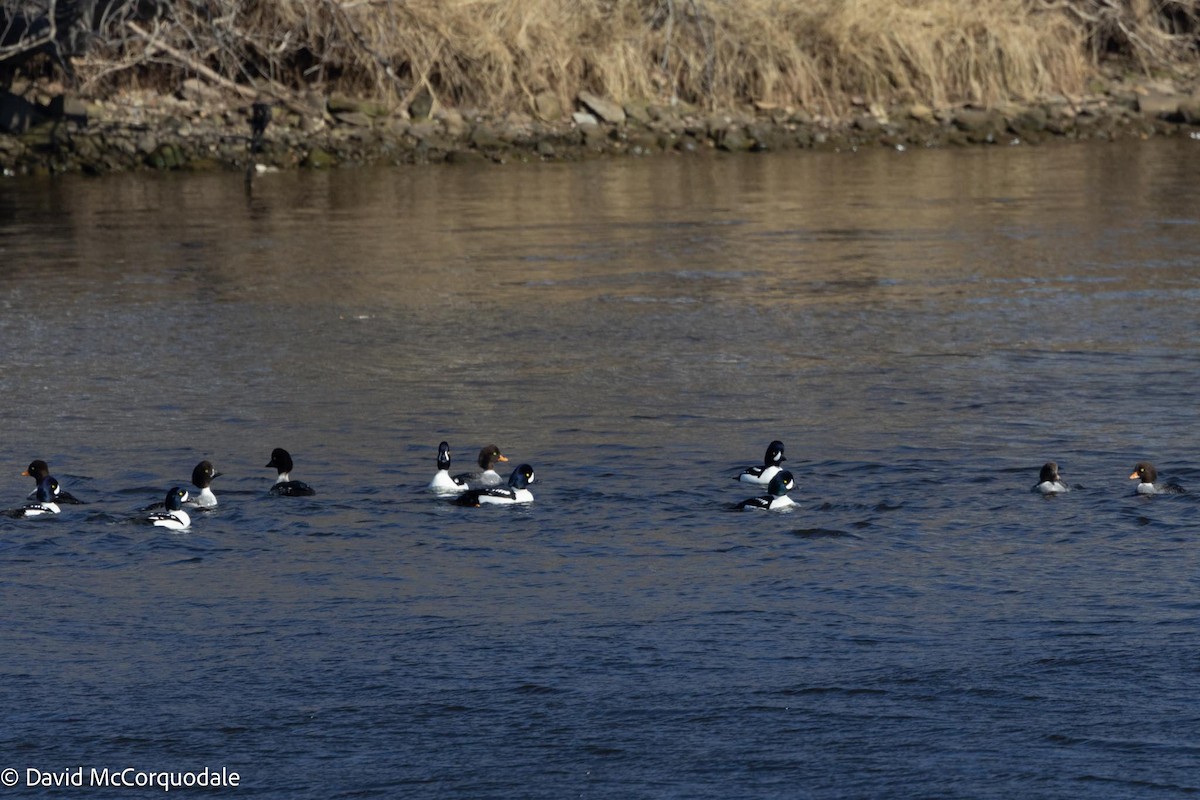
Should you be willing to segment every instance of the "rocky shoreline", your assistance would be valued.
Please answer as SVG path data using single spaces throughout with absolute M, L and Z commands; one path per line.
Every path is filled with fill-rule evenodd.
M 990 144 L 1037 144 L 1058 140 L 1110 140 L 1200 134 L 1200 88 L 1173 81 L 1118 77 L 1083 97 L 1053 96 L 1034 103 L 991 108 L 965 106 L 933 108 L 918 102 L 889 106 L 855 101 L 852 112 L 837 120 L 798 109 L 764 106 L 727 113 L 706 112 L 677 103 L 615 102 L 582 92 L 568 110 L 550 93 L 534 99 L 538 116 L 511 113 L 500 118 L 463 109 L 433 108 L 428 97 L 418 97 L 408 108 L 396 110 L 368 100 L 310 94 L 282 100 L 265 98 L 272 116 L 260 143 L 251 148 L 252 102 L 214 89 L 198 79 L 187 80 L 175 94 L 142 92 L 101 99 L 76 98 L 53 84 L 16 86 L 0 98 L 0 167 L 4 175 L 99 174 L 144 170 L 223 170 L 321 168 L 379 163 L 394 165 L 482 162 L 567 161 L 609 156 L 718 152 L 770 152 L 804 149 L 841 150 L 877 145 L 901 149 Z

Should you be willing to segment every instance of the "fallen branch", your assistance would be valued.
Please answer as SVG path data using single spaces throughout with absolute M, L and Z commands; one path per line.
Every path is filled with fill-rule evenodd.
M 127 21 L 126 26 L 145 40 L 148 53 L 161 52 L 169 56 L 197 74 L 210 81 L 247 99 L 255 100 L 261 93 L 258 89 L 240 85 L 222 76 L 218 73 L 205 65 L 196 61 L 185 53 L 163 42 L 159 41 L 135 22 Z

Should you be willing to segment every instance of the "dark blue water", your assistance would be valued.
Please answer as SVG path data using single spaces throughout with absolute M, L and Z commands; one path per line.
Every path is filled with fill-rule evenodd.
M 92 769 L 137 774 L 236 770 L 240 784 L 222 794 L 278 798 L 1178 797 L 1200 793 L 1200 461 L 1196 460 L 1200 208 L 1197 142 L 891 153 L 887 152 L 263 176 L 248 197 L 238 176 L 149 176 L 0 183 L 1 506 L 17 507 L 34 486 L 20 471 L 43 457 L 68 490 L 89 502 L 48 520 L 0 520 L 0 767 L 18 770 L 11 797 L 116 794 L 89 784 Z M 442 438 L 463 470 L 488 441 L 538 470 L 531 507 L 459 509 L 424 492 Z M 176 535 L 131 521 L 206 458 L 217 464 L 219 508 Z M 799 509 L 778 515 L 728 510 L 757 491 L 730 480 L 775 438 L 785 441 Z M 271 498 L 270 450 L 286 446 L 316 498 Z M 1128 475 L 1142 459 L 1191 493 L 1137 498 Z M 1043 461 L 1057 460 L 1074 491 L 1048 500 L 1029 492 Z M 84 788 L 29 788 L 27 778 L 81 769 Z

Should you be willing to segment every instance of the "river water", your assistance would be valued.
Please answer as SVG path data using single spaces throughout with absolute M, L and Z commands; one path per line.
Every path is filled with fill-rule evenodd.
M 1184 140 L 1054 147 L 717 157 L 263 175 L 247 195 L 239 175 L 163 175 L 0 183 L 0 329 L 4 342 L 0 501 L 16 508 L 34 486 L 20 471 L 40 457 L 81 504 L 52 519 L 0 521 L 0 768 L 17 769 L 9 796 L 90 796 L 91 770 L 137 775 L 237 771 L 240 784 L 222 795 L 285 798 L 1185 797 L 1200 793 L 1200 461 L 1197 457 L 1200 142 Z M 530 507 L 460 509 L 425 492 L 443 438 L 463 471 L 487 442 L 537 470 Z M 176 534 L 134 522 L 203 458 L 216 464 L 219 507 Z M 798 508 L 781 514 L 730 510 L 760 490 L 731 480 L 775 439 L 784 440 Z M 271 448 L 287 447 L 315 498 L 269 497 Z M 1191 492 L 1139 498 L 1127 476 L 1142 459 Z M 1056 460 L 1074 491 L 1046 499 L 1029 491 L 1044 461 Z M 44 788 L 77 775 L 86 788 Z

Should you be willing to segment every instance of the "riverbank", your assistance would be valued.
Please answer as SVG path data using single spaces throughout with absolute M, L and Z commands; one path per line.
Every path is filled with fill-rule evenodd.
M 376 163 L 397 164 L 571 160 L 603 156 L 886 147 L 903 148 L 1191 135 L 1200 121 L 1200 67 L 1195 57 L 1200 18 L 1194 3 L 1129 4 L 1076 0 L 1049 5 L 1021 0 L 984 0 L 969 7 L 945 0 L 892 0 L 714 3 L 697 0 L 476 0 L 469 2 L 333 3 L 328 0 L 242 4 L 227 1 L 150 7 L 128 0 L 83 0 L 56 8 L 54 19 L 32 12 L 4 18 L 0 55 L 0 167 L 8 175 L 167 169 L 288 169 Z
M 311 93 L 282 101 L 263 99 L 271 115 L 259 146 L 251 148 L 252 103 L 192 77 L 173 94 L 128 90 L 106 99 L 77 99 L 53 83 L 18 85 L 8 99 L 7 120 L 24 129 L 0 135 L 0 167 L 7 176 L 75 172 L 95 174 L 135 170 L 218 170 L 322 168 L 351 165 L 577 160 L 596 157 L 782 151 L 800 149 L 838 150 L 877 146 L 901 149 L 974 145 L 1035 145 L 1058 140 L 1107 140 L 1200 134 L 1200 90 L 1187 82 L 1114 74 L 1083 96 L 1052 95 L 1034 103 L 980 107 L 968 104 L 934 108 L 919 102 L 885 106 L 858 100 L 845 115 L 836 118 L 790 107 L 763 105 L 724 112 L 707 112 L 683 103 L 617 102 L 583 92 L 567 110 L 545 97 L 542 117 L 517 113 L 496 117 L 467 109 L 422 107 L 420 97 L 407 109 L 391 109 L 375 101 Z

